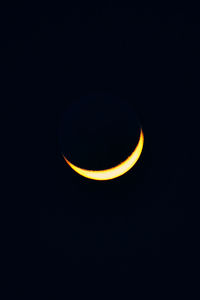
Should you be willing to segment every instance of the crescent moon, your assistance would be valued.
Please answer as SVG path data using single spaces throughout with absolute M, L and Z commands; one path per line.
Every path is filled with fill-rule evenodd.
M 113 179 L 122 175 L 129 171 L 136 163 L 138 160 L 141 154 L 143 148 L 144 140 L 144 135 L 142 130 L 141 128 L 139 141 L 136 147 L 130 156 L 124 161 L 115 167 L 104 170 L 91 170 L 83 169 L 79 167 L 76 166 L 67 160 L 65 156 L 63 154 L 63 157 L 67 163 L 74 171 L 83 176 L 90 179 L 97 180 L 108 180 Z

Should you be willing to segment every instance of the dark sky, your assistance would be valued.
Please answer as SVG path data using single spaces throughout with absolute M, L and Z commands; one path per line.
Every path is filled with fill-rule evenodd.
M 3 19 L 4 33 L 2 39 L 5 52 L 5 79 L 9 78 L 6 97 L 9 104 L 11 97 L 16 99 L 12 105 L 12 115 L 16 107 L 23 112 L 23 120 L 20 125 L 26 137 L 24 152 L 34 150 L 36 158 L 33 162 L 30 181 L 34 179 L 35 185 L 32 189 L 37 204 L 37 213 L 40 219 L 39 230 L 39 271 L 46 285 L 55 281 L 55 274 L 60 274 L 63 282 L 68 269 L 74 277 L 77 273 L 83 276 L 89 273 L 112 274 L 119 271 L 125 274 L 131 274 L 133 266 L 144 269 L 146 264 L 152 268 L 156 260 L 167 266 L 174 266 L 175 270 L 182 270 L 188 247 L 190 233 L 187 226 L 188 214 L 188 202 L 191 198 L 193 153 L 191 145 L 194 140 L 193 128 L 197 125 L 196 108 L 198 78 L 197 59 L 199 51 L 199 42 L 200 26 L 196 10 L 181 6 L 171 8 L 167 6 L 133 6 L 114 4 L 110 1 L 105 4 L 91 4 L 57 5 L 59 4 L 33 5 L 25 4 L 7 9 L 8 18 Z M 113 95 L 132 104 L 142 124 L 145 135 L 144 149 L 140 160 L 131 171 L 113 181 L 99 182 L 88 180 L 73 172 L 62 159 L 58 138 L 59 134 L 59 124 L 62 113 L 75 101 L 92 93 L 100 93 Z M 26 120 L 32 124 L 30 129 L 24 127 Z M 32 139 L 29 144 L 30 133 Z

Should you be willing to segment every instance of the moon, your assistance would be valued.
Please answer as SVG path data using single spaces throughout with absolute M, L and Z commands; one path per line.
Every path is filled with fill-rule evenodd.
M 77 166 L 76 166 L 69 161 L 67 159 L 63 154 L 63 157 L 69 166 L 76 172 L 82 176 L 93 180 L 99 180 L 101 181 L 106 180 L 110 180 L 118 177 L 126 173 L 127 172 L 135 165 L 139 158 L 142 152 L 144 141 L 144 135 L 142 129 L 140 131 L 140 135 L 138 143 L 136 147 L 132 153 L 126 160 L 114 167 L 104 170 L 91 170 L 83 169 Z

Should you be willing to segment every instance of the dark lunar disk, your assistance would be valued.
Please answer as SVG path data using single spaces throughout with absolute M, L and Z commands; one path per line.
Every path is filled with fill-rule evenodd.
M 83 97 L 78 101 L 74 102 L 63 114 L 61 119 L 59 136 L 60 140 L 61 152 L 72 163 L 79 167 L 91 170 L 101 170 L 110 168 L 115 166 L 127 159 L 129 155 L 133 152 L 139 140 L 141 126 L 134 112 L 134 109 L 129 103 L 107 95 L 93 95 L 91 96 Z

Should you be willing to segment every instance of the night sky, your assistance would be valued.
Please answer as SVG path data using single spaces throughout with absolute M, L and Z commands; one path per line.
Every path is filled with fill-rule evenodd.
M 7 98 L 15 97 L 12 114 L 17 106 L 23 113 L 24 121 L 20 120 L 25 135 L 23 152 L 24 157 L 29 155 L 34 149 L 35 157 L 29 167 L 32 175 L 28 180 L 35 184 L 27 193 L 27 201 L 33 196 L 37 204 L 36 213 L 39 217 L 38 249 L 39 272 L 42 284 L 54 290 L 54 283 L 64 284 L 68 275 L 75 280 L 79 276 L 84 278 L 89 274 L 109 277 L 116 273 L 131 274 L 133 269 L 140 270 L 139 277 L 144 273 L 151 277 L 154 271 L 164 268 L 169 277 L 184 270 L 191 237 L 187 224 L 188 220 L 188 204 L 191 200 L 192 181 L 191 177 L 195 154 L 191 146 L 195 142 L 193 130 L 197 123 L 196 113 L 197 89 L 197 60 L 199 49 L 200 24 L 195 9 L 179 6 L 171 8 L 167 6 L 130 6 L 108 1 L 106 5 L 94 2 L 90 4 L 59 5 L 50 3 L 31 6 L 26 4 L 7 9 L 9 17 L 3 21 L 4 26 L 3 47 L 6 53 L 6 76 L 10 78 L 8 86 L 12 83 L 12 89 L 8 88 Z M 98 182 L 84 178 L 74 172 L 64 161 L 59 139 L 61 118 L 70 106 L 81 99 L 83 107 L 88 96 L 97 94 L 127 102 L 133 107 L 144 131 L 144 149 L 138 162 L 127 174 L 110 181 Z M 118 129 L 118 136 L 112 126 L 112 131 L 114 135 L 123 138 L 123 130 Z M 85 153 L 75 146 L 77 155 Z M 26 121 L 31 123 L 31 129 L 26 128 Z M 70 125 L 66 128 L 71 134 L 73 130 Z M 86 122 L 84 127 L 89 129 L 90 122 Z M 84 129 L 81 141 L 84 145 Z M 100 133 L 102 141 L 105 131 Z M 100 102 L 94 99 L 96 107 Z M 86 137 L 87 146 L 91 143 Z

